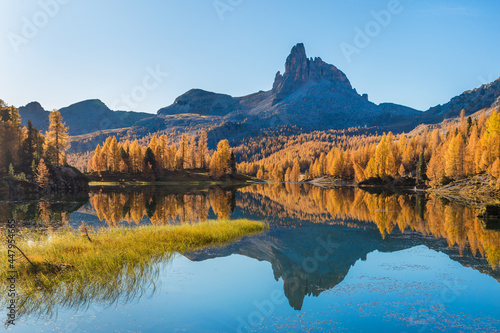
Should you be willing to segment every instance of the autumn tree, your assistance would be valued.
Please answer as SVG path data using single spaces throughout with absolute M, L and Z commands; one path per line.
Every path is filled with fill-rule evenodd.
M 21 123 L 19 112 L 15 107 L 11 106 L 10 107 L 2 100 L 0 100 L 0 171 L 5 170 L 12 163 L 18 163 L 18 153 L 22 138 Z
M 198 147 L 197 151 L 198 157 L 198 166 L 203 169 L 207 167 L 206 163 L 207 147 L 207 133 L 206 131 L 202 131 L 199 138 L 198 143 Z
M 94 154 L 92 158 L 90 168 L 100 173 L 101 172 L 105 170 L 105 166 L 103 164 L 103 159 L 101 146 L 98 144 L 94 152 Z
M 177 167 L 180 171 L 186 168 L 186 158 L 188 146 L 188 139 L 187 135 L 183 132 L 181 139 L 180 145 L 177 153 L 177 157 L 178 161 L 177 163 Z
M 445 156 L 445 170 L 446 176 L 452 179 L 460 179 L 463 175 L 464 148 L 464 142 L 461 134 L 457 133 L 451 140 L 446 151 Z
M 47 167 L 43 158 L 39 161 L 39 163 L 37 168 L 36 177 L 36 182 L 40 187 L 45 188 L 49 185 L 49 171 Z
M 228 140 L 221 140 L 217 146 L 217 151 L 213 154 L 211 162 L 209 167 L 211 173 L 219 177 L 227 173 L 229 168 L 230 157 L 231 151 L 230 153 L 230 148 Z
M 119 171 L 120 161 L 121 158 L 118 144 L 117 140 L 115 136 L 111 137 L 108 137 L 105 143 L 105 151 L 107 162 L 107 169 L 112 172 L 116 172 Z
M 140 146 L 139 145 L 137 140 L 134 140 L 131 145 L 130 147 L 129 156 L 131 168 L 133 173 L 137 173 L 142 171 L 143 161 L 142 151 Z
M 60 112 L 57 110 L 53 110 L 49 115 L 49 129 L 46 134 L 46 140 L 45 145 L 46 155 L 49 163 L 54 164 L 58 166 L 64 162 L 65 152 L 69 147 L 69 143 L 68 128 L 66 127 Z
M 290 174 L 290 181 L 293 182 L 298 182 L 300 177 L 300 165 L 298 160 L 297 159 L 294 163 L 293 167 Z
M 286 170 L 284 178 L 285 183 L 286 182 L 290 182 L 291 180 L 291 173 L 292 171 L 290 167 L 289 166 Z
M 187 156 L 187 167 L 193 169 L 197 167 L 197 153 L 196 148 L 197 150 L 196 142 L 196 138 L 192 136 L 188 143 Z

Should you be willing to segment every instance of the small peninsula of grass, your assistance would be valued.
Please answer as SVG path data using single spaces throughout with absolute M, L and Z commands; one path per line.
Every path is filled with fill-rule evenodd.
M 152 226 L 109 228 L 103 228 L 96 231 L 89 231 L 88 237 L 72 231 L 67 231 L 53 234 L 48 238 L 43 240 L 18 242 L 18 246 L 23 250 L 30 262 L 23 260 L 18 261 L 17 270 L 20 276 L 53 273 L 55 264 L 72 268 L 66 274 L 78 273 L 83 276 L 94 271 L 118 272 L 124 266 L 141 266 L 170 255 L 175 252 L 182 253 L 209 246 L 220 245 L 234 241 L 246 235 L 262 232 L 265 227 L 263 223 L 246 220 L 218 220 L 191 225 L 171 226 Z M 2 272 L 7 272 L 6 261 L 1 261 L 0 266 Z
M 235 241 L 244 236 L 263 232 L 266 228 L 265 223 L 246 220 L 220 220 L 203 222 L 193 225 L 169 226 L 151 226 L 107 228 L 85 232 L 77 232 L 72 229 L 55 232 L 47 236 L 32 236 L 27 240 L 18 240 L 17 245 L 27 259 L 16 249 L 16 290 L 21 306 L 18 314 L 35 313 L 54 314 L 58 307 L 78 307 L 87 305 L 92 301 L 109 304 L 122 300 L 134 299 L 141 296 L 148 286 L 155 285 L 159 267 L 164 264 L 176 253 L 184 253 L 205 247 L 221 245 Z M 8 261 L 3 259 L 0 263 L 1 286 L 5 289 L 9 276 Z M 6 247 L 0 249 L 0 255 L 7 258 Z M 5 305 L 6 299 L 0 298 L 0 304 Z

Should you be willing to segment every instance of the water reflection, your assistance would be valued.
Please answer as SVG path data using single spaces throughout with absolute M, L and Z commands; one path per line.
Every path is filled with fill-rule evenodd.
M 251 197 L 257 195 L 261 196 L 261 201 L 267 201 L 268 205 L 252 205 L 250 200 L 242 200 L 247 203 L 248 211 L 260 210 L 258 207 L 272 206 L 272 210 L 280 212 L 280 215 L 297 219 L 325 223 L 359 226 L 359 222 L 375 224 L 383 237 L 396 231 L 413 231 L 425 236 L 446 239 L 449 247 L 457 246 L 461 256 L 467 250 L 475 256 L 486 257 L 490 265 L 494 268 L 500 264 L 500 233 L 493 230 L 486 230 L 481 221 L 477 217 L 479 209 L 441 198 L 435 195 L 409 194 L 371 193 L 353 188 L 341 188 L 327 189 L 311 186 L 260 186 L 242 189 L 242 193 L 247 193 Z
M 46 200 L 23 202 L 0 202 L 0 215 L 2 218 L 0 221 L 0 227 L 5 227 L 9 219 L 13 219 L 20 228 L 59 229 L 68 225 L 71 220 L 71 213 L 75 212 L 88 202 L 88 197 L 83 200 L 70 199 L 66 201 L 59 201 L 55 202 Z
M 369 192 L 354 188 L 321 188 L 307 185 L 275 184 L 270 185 L 256 185 L 238 189 L 214 187 L 208 188 L 178 188 L 102 189 L 90 192 L 90 201 L 78 210 L 78 203 L 71 206 L 55 203 L 1 204 L 0 210 L 22 220 L 32 220 L 47 225 L 62 226 L 71 221 L 76 226 L 83 220 L 90 225 L 94 224 L 91 217 L 110 227 L 150 223 L 156 225 L 167 224 L 197 223 L 216 217 L 225 219 L 229 217 L 260 219 L 270 222 L 270 231 L 265 234 L 246 238 L 229 246 L 185 254 L 192 262 L 237 254 L 271 263 L 276 280 L 283 279 L 284 292 L 292 308 L 300 310 L 307 295 L 317 296 L 342 282 L 353 265 L 374 251 L 389 252 L 404 250 L 420 245 L 446 253 L 450 258 L 500 281 L 500 232 L 485 229 L 477 216 L 477 209 L 431 195 L 408 193 Z M 137 275 L 128 283 L 123 284 L 119 281 L 95 289 L 91 284 L 77 292 L 61 289 L 44 291 L 31 295 L 25 310 L 29 314 L 44 314 L 46 310 L 60 307 L 76 309 L 89 306 L 93 302 L 101 303 L 126 302 L 139 299 L 144 291 L 153 291 L 159 267 L 150 265 L 146 274 Z
M 104 221 L 110 226 L 114 227 L 124 223 L 131 224 L 140 224 L 146 222 L 156 225 L 168 224 L 191 223 L 206 221 L 211 213 L 215 214 L 219 219 L 228 219 L 235 208 L 236 188 L 203 188 L 185 189 L 181 192 L 169 193 L 171 189 L 151 187 L 139 190 L 118 191 L 97 191 L 90 194 L 90 208 L 96 213 L 99 220 Z
M 105 221 L 110 226 L 117 226 L 124 223 L 137 224 L 148 222 L 156 225 L 163 224 L 194 223 L 205 220 L 210 216 L 226 219 L 236 210 L 236 215 L 268 220 L 273 224 L 296 226 L 300 223 L 319 223 L 333 225 L 342 225 L 355 228 L 377 227 L 382 238 L 395 232 L 416 232 L 424 236 L 430 236 L 447 241 L 449 247 L 457 247 L 461 256 L 465 251 L 476 257 L 486 258 L 493 269 L 500 264 L 500 232 L 486 229 L 477 217 L 478 209 L 432 195 L 405 193 L 369 192 L 355 188 L 322 188 L 308 185 L 286 184 L 266 185 L 262 184 L 239 189 L 229 188 L 185 189 L 183 193 L 168 193 L 166 189 L 159 188 L 125 191 L 100 191 L 90 194 L 90 213 L 94 212 L 101 221 Z

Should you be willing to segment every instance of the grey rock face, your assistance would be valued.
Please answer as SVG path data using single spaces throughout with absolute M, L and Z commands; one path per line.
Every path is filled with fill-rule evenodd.
M 333 82 L 338 81 L 344 84 L 350 88 L 352 88 L 349 81 L 343 72 L 339 70 L 334 66 L 323 62 L 321 58 L 308 59 L 306 55 L 304 44 L 300 43 L 292 48 L 291 53 L 286 60 L 285 69 L 283 76 L 278 72 L 273 87 L 273 94 L 275 94 L 274 104 L 285 98 L 302 86 L 309 80 L 316 82 L 323 80 Z
M 22 126 L 26 126 L 28 120 L 31 120 L 32 124 L 39 130 L 44 132 L 48 129 L 49 123 L 49 117 L 48 119 L 49 112 L 43 109 L 39 102 L 31 102 L 25 106 L 18 108 L 21 116 L 21 121 Z
M 483 109 L 493 107 L 500 108 L 500 78 L 493 82 L 472 90 L 467 91 L 460 95 L 453 98 L 447 103 L 443 105 L 439 105 L 430 109 L 422 114 L 421 118 L 417 118 L 415 123 L 439 123 L 445 119 L 458 117 L 463 109 L 466 115 L 467 116 Z
M 272 90 L 234 98 L 228 95 L 218 94 L 197 89 L 191 90 L 181 96 L 170 106 L 159 110 L 158 114 L 162 116 L 188 114 L 220 116 L 226 121 L 237 123 L 245 121 L 255 128 L 270 127 L 282 125 L 298 125 L 311 129 L 317 129 L 340 128 L 371 125 L 386 114 L 397 115 L 403 111 L 402 107 L 390 104 L 382 108 L 368 101 L 367 96 L 360 96 L 352 86 L 344 73 L 334 66 L 326 63 L 320 58 L 307 58 L 304 44 L 298 44 L 292 48 L 285 64 L 285 72 L 276 74 Z M 417 115 L 418 111 L 408 108 L 404 108 L 404 115 Z
M 199 89 L 193 89 L 177 98 L 174 103 L 170 106 L 163 108 L 158 111 L 158 115 L 165 115 L 186 114 L 193 113 L 201 115 L 225 115 L 235 110 L 238 104 L 238 102 L 232 97 L 228 95 L 220 94 L 209 92 Z

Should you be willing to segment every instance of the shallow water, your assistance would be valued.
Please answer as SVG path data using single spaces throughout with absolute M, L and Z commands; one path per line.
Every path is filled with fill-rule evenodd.
M 76 227 L 83 221 L 95 227 L 118 227 L 122 225 L 199 223 L 208 218 L 249 218 L 268 221 L 270 228 L 265 234 L 247 237 L 231 245 L 177 255 L 170 261 L 152 268 L 155 273 L 149 281 L 138 284 L 142 290 L 118 290 L 123 296 L 115 300 L 97 299 L 74 299 L 62 304 L 44 304 L 23 314 L 9 330 L 16 332 L 107 332 L 111 331 L 174 332 L 375 332 L 441 332 L 500 331 L 500 232 L 483 228 L 475 209 L 430 196 L 424 197 L 410 194 L 368 193 L 352 188 L 334 189 L 276 184 L 252 186 L 240 189 L 210 189 L 196 188 L 174 193 L 164 188 L 149 188 L 117 192 L 107 191 L 91 193 L 89 203 L 2 203 L 0 208 L 18 221 L 55 229 L 65 225 Z

